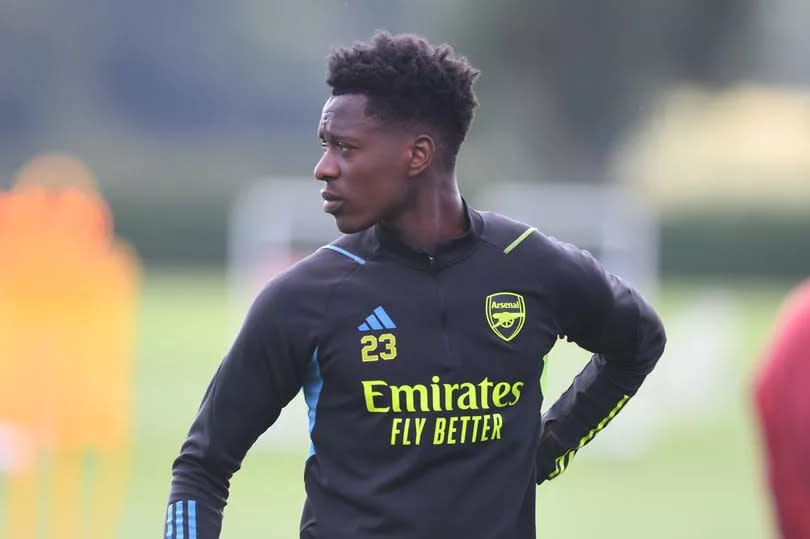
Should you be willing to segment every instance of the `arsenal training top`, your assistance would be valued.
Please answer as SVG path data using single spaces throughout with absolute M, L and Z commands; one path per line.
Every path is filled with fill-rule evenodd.
M 305 539 L 428 538 L 448 537 L 529 539 L 535 537 L 535 485 L 564 471 L 577 451 L 587 444 L 630 400 L 663 351 L 666 336 L 658 316 L 633 288 L 604 270 L 588 253 L 544 235 L 531 227 L 499 215 L 466 208 L 468 231 L 462 236 L 423 250 L 411 250 L 380 224 L 327 245 L 271 281 L 254 302 L 236 339 L 211 381 L 175 465 L 163 537 L 174 539 L 217 539 L 231 477 L 258 436 L 273 424 L 282 409 L 302 387 L 308 407 L 311 447 L 305 466 L 306 498 L 299 535 Z M 558 338 L 566 338 L 595 354 L 570 387 L 542 418 L 540 380 L 544 358 Z

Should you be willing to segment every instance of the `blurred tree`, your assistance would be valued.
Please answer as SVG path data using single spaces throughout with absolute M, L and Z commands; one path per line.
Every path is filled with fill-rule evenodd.
M 458 47 L 486 67 L 485 78 L 497 77 L 497 82 L 487 87 L 486 106 L 503 110 L 518 106 L 523 124 L 519 128 L 532 142 L 534 151 L 540 151 L 551 179 L 582 181 L 605 181 L 606 163 L 624 132 L 639 118 L 658 88 L 675 79 L 684 78 L 711 84 L 725 83 L 743 75 L 752 46 L 746 42 L 755 0 L 669 0 L 665 2 L 636 2 L 629 0 L 546 0 L 538 1 L 506 0 L 496 3 L 479 3 L 476 9 L 464 9 L 464 17 L 438 23 L 458 36 Z M 531 88 L 537 100 L 528 99 L 524 88 Z
M 0 4 L 0 138 L 5 144 L 21 137 L 30 136 L 41 119 L 41 107 L 47 94 L 47 74 L 53 67 L 41 40 L 43 32 L 35 9 L 19 3 L 7 2 Z

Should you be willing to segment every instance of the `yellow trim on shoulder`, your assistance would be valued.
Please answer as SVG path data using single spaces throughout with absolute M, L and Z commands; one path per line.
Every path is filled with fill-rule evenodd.
M 509 245 L 504 249 L 504 254 L 509 254 L 513 250 L 524 240 L 533 232 L 535 232 L 538 230 L 534 227 L 531 227 L 526 230 L 516 239 Z
M 569 466 L 576 452 L 593 439 L 596 434 L 604 428 L 623 407 L 631 397 L 625 394 L 622 399 L 617 404 L 602 421 L 581 439 L 577 447 L 570 450 L 555 459 L 556 469 L 549 474 L 548 478 L 553 479 L 562 473 Z

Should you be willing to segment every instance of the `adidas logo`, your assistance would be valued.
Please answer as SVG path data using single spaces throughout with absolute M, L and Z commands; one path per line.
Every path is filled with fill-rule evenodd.
M 396 325 L 388 315 L 382 306 L 378 306 L 365 320 L 358 328 L 359 331 L 366 331 L 388 329 L 396 329 Z

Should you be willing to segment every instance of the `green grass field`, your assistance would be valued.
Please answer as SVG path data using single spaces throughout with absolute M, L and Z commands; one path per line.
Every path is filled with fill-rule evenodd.
M 772 536 L 766 495 L 762 486 L 756 430 L 750 419 L 749 400 L 750 370 L 759 355 L 776 309 L 789 284 L 665 282 L 658 306 L 668 326 L 701 290 L 721 289 L 734 299 L 740 322 L 735 331 L 733 371 L 704 408 L 681 413 L 676 403 L 645 452 L 618 460 L 584 448 L 569 471 L 538 489 L 539 537 L 592 538 L 760 538 Z M 229 344 L 227 298 L 222 275 L 214 272 L 146 271 L 142 300 L 137 383 L 137 426 L 134 468 L 128 493 L 121 538 L 157 537 L 161 528 L 170 478 L 170 467 L 208 381 Z M 296 538 L 299 514 L 304 496 L 302 474 L 308 440 L 302 440 L 299 452 L 276 454 L 264 450 L 251 452 L 232 482 L 231 500 L 226 512 L 223 537 Z M 563 351 L 550 359 L 550 394 L 557 393 L 580 367 L 586 356 Z M 670 339 L 690 340 L 691 335 L 673 335 L 669 326 Z M 661 361 L 676 362 L 682 359 L 669 354 Z M 710 318 L 704 330 L 713 331 Z

